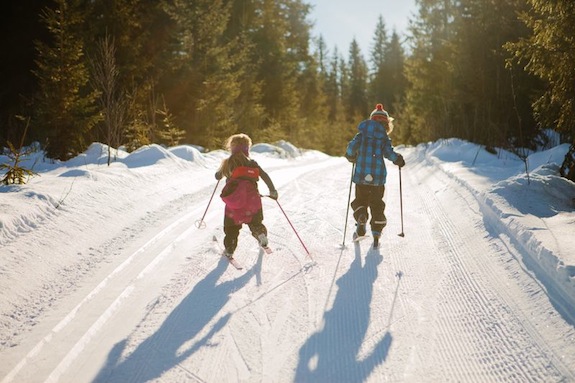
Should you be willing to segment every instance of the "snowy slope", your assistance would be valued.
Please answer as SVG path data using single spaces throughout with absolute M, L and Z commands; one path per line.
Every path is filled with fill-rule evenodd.
M 400 149 L 408 164 L 402 171 L 403 229 L 401 223 L 398 169 L 390 163 L 386 198 L 388 223 L 379 252 L 371 249 L 369 240 L 351 244 L 352 218 L 345 227 L 351 165 L 344 159 L 294 148 L 288 143 L 256 145 L 251 154 L 272 177 L 280 196 L 278 202 L 264 198 L 264 215 L 274 253 L 264 254 L 244 227 L 235 257 L 245 268 L 238 272 L 220 257 L 223 207 L 213 173 L 227 153 L 220 151 L 204 154 L 187 145 L 167 150 L 153 144 L 130 154 L 120 152 L 111 167 L 106 166 L 105 147 L 96 143 L 83 155 L 65 163 L 37 163 L 34 168 L 40 175 L 24 186 L 0 186 L 0 382 L 300 382 L 575 381 L 575 239 L 574 184 L 555 175 L 567 148 L 561 146 L 529 156 L 529 178 L 521 161 L 505 151 L 495 157 L 468 142 L 450 140 Z M 205 215 L 201 229 L 196 224 Z

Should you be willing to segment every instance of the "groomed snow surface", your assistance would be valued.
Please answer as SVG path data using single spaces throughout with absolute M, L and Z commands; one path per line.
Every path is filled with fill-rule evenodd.
M 575 184 L 556 175 L 567 149 L 565 144 L 529 155 L 527 174 L 524 162 L 505 150 L 492 155 L 473 143 L 452 139 L 410 147 L 396 147 L 408 163 L 401 171 L 389 162 L 385 199 L 388 222 L 379 251 L 370 248 L 371 240 L 351 242 L 354 222 L 347 209 L 352 166 L 343 158 L 295 148 L 287 142 L 254 145 L 252 156 L 269 173 L 279 192 L 279 201 L 263 198 L 264 214 L 273 254 L 262 253 L 246 227 L 242 230 L 235 258 L 245 267 L 239 272 L 221 256 L 223 205 L 219 195 L 224 182 L 217 183 L 213 175 L 227 152 L 201 153 L 192 145 L 166 149 L 154 144 L 130 153 L 112 150 L 114 161 L 107 167 L 107 147 L 94 143 L 85 154 L 63 163 L 48 163 L 38 153 L 23 164 L 39 173 L 25 185 L 0 186 L 0 383 L 73 382 L 575 382 Z M 260 181 L 260 193 L 267 194 L 267 187 Z

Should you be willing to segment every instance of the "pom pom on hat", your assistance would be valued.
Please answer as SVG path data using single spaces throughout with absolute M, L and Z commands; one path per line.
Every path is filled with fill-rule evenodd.
M 389 114 L 384 109 L 383 104 L 379 103 L 375 106 L 377 107 L 372 111 L 370 115 L 370 119 L 371 119 L 375 116 L 380 115 L 378 116 L 383 116 L 389 119 Z

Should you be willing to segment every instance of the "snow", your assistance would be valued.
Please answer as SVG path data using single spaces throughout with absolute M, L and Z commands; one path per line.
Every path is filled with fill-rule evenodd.
M 239 272 L 221 257 L 223 204 L 218 194 L 224 184 L 213 176 L 226 151 L 202 152 L 201 148 L 185 145 L 168 149 L 152 144 L 130 153 L 112 149 L 113 162 L 107 167 L 108 147 L 94 142 L 86 152 L 66 162 L 48 162 L 37 152 L 23 162 L 39 174 L 24 185 L 0 186 L 0 382 L 343 382 L 534 381 L 557 382 L 575 381 L 575 184 L 556 175 L 568 147 L 560 145 L 528 155 L 526 166 L 516 155 L 499 149 L 495 155 L 472 143 L 451 139 L 395 149 L 404 155 L 407 165 L 400 172 L 389 162 L 385 199 L 388 222 L 379 251 L 370 248 L 371 240 L 352 243 L 353 221 L 347 209 L 351 165 L 343 158 L 295 147 L 287 142 L 254 144 L 252 155 L 270 175 L 279 192 L 279 201 L 263 198 L 264 214 L 273 254 L 264 254 L 245 226 L 240 235 L 236 258 L 245 268 Z M 260 192 L 267 194 L 267 187 L 260 181 Z

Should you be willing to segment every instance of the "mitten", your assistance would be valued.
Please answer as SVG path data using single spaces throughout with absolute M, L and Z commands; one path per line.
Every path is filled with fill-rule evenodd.
M 393 163 L 401 168 L 402 167 L 405 165 L 405 161 L 400 153 L 399 155 L 398 153 L 397 158 Z
M 278 198 L 278 194 L 277 190 L 271 190 L 269 193 L 269 197 L 272 199 L 277 200 Z

